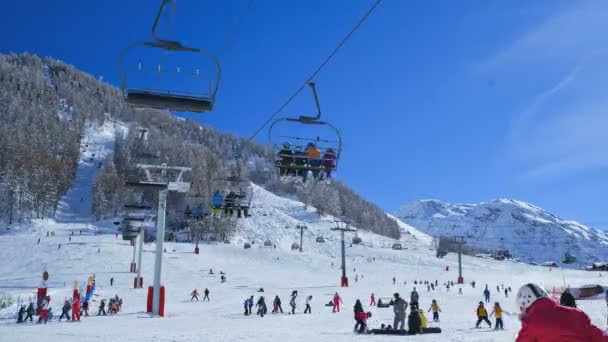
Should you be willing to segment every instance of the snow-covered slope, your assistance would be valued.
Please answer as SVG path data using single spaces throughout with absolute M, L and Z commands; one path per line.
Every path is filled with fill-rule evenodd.
M 513 341 L 520 326 L 516 316 L 504 316 L 506 330 L 494 332 L 486 329 L 474 329 L 474 310 L 482 295 L 483 284 L 489 283 L 493 301 L 500 301 L 505 311 L 516 312 L 514 300 L 494 291 L 496 285 L 504 284 L 515 289 L 527 282 L 537 282 L 550 289 L 567 284 L 574 286 L 598 282 L 598 273 L 562 269 L 557 271 L 516 263 L 463 257 L 463 274 L 466 281 L 476 280 L 478 287 L 462 286 L 463 295 L 453 288 L 449 291 L 440 284 L 457 279 L 457 257 L 451 254 L 439 260 L 430 246 L 430 237 L 403 223 L 402 250 L 390 249 L 395 240 L 365 232 L 359 232 L 363 245 L 347 245 L 346 258 L 350 287 L 338 287 L 340 277 L 338 235 L 329 229 L 335 225 L 331 217 L 320 217 L 299 202 L 277 196 L 255 186 L 251 218 L 239 220 L 239 229 L 231 244 L 202 244 L 199 255 L 194 255 L 192 243 L 165 243 L 162 280 L 166 288 L 166 318 L 157 318 L 145 313 L 147 290 L 132 288 L 134 274 L 127 272 L 134 251 L 127 242 L 115 237 L 112 222 L 92 221 L 88 206 L 79 202 L 90 190 L 97 168 L 89 159 L 93 152 L 86 150 L 77 172 L 77 180 L 59 208 L 58 220 L 37 220 L 24 229 L 14 229 L 10 234 L 0 235 L 0 288 L 21 303 L 31 301 L 41 281 L 41 272 L 46 269 L 51 274 L 47 284 L 53 310 L 58 315 L 64 298 L 71 296 L 74 279 L 82 286 L 88 276 L 96 276 L 96 294 L 92 300 L 90 312 L 96 312 L 100 300 L 117 294 L 124 299 L 122 311 L 116 316 L 90 316 L 75 324 L 54 320 L 45 325 L 14 323 L 17 303 L 0 310 L 0 336 L 13 342 L 38 340 L 87 342 L 92 341 L 292 341 L 296 342 L 325 341 L 339 342 L 354 341 L 352 307 L 356 299 L 361 299 L 366 310 L 373 312 L 370 327 L 392 323 L 392 310 L 367 305 L 370 292 L 384 298 L 398 292 L 407 297 L 413 286 L 418 286 L 422 308 L 428 308 L 432 299 L 436 299 L 442 308 L 441 323 L 429 323 L 444 329 L 441 335 L 409 336 L 410 341 Z M 264 295 L 269 303 L 276 294 L 282 297 L 284 311 L 292 290 L 298 290 L 296 315 L 279 314 L 262 317 L 243 315 L 242 302 L 246 297 Z M 114 125 L 88 131 L 87 139 L 96 156 L 109 156 Z M 605 301 L 587 301 L 578 305 L 590 315 L 594 324 L 603 327 L 605 322 Z M 145 244 L 141 269 L 146 287 L 153 278 L 155 244 Z M 344 309 L 338 314 L 323 306 L 337 291 L 344 301 Z M 307 224 L 303 252 L 291 251 L 291 243 L 299 241 L 296 224 Z M 189 293 L 196 288 L 200 293 L 205 287 L 211 291 L 211 302 L 190 302 Z M 423 286 L 412 284 L 414 280 L 437 280 L 440 285 L 435 291 L 429 291 Z M 302 316 L 304 297 L 313 295 L 312 314 Z M 387 341 L 386 336 L 360 336 L 369 341 Z M 217 276 L 220 270 L 226 272 L 229 281 L 222 285 Z M 250 250 L 242 248 L 244 241 L 256 241 Z M 263 247 L 264 240 L 271 240 L 277 247 Z M 318 235 L 326 238 L 324 243 L 315 242 Z
M 467 243 L 474 246 L 493 249 L 504 248 L 508 249 L 514 257 L 536 262 L 553 261 L 560 263 L 564 255 L 568 253 L 577 257 L 577 262 L 571 265 L 587 265 L 593 262 L 608 260 L 608 233 L 588 227 L 574 221 L 565 220 L 538 207 L 522 201 L 502 199 L 476 205 L 466 204 L 447 204 L 437 200 L 422 200 L 409 203 L 398 210 L 396 216 L 403 221 L 432 236 L 465 236 Z

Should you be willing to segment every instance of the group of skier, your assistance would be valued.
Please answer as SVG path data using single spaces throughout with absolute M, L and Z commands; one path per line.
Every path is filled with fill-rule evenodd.
M 229 191 L 225 197 L 219 190 L 214 192 L 212 199 L 212 213 L 217 216 L 223 212 L 227 216 L 233 216 L 235 211 L 236 211 L 238 218 L 245 217 L 250 217 L 248 212 L 249 208 L 247 201 L 247 197 L 246 193 L 243 189 L 239 189 L 239 194 L 233 191 Z
M 21 306 L 17 314 L 17 323 L 24 323 L 28 320 L 33 323 L 33 317 L 38 316 L 38 323 L 46 323 L 54 318 L 50 302 L 50 297 L 46 296 L 40 300 L 39 308 L 31 301 L 28 306 L 24 305 Z M 61 310 L 61 314 L 58 318 L 59 322 L 64 318 L 69 321 L 80 321 L 81 315 L 89 316 L 89 301 L 77 298 L 65 299 Z M 108 311 L 106 311 L 106 299 L 101 299 L 99 306 L 98 315 L 116 314 L 120 311 L 122 304 L 122 299 L 117 296 L 109 299 L 107 306 Z
M 257 309 L 256 314 L 262 318 L 267 313 L 267 308 L 266 301 L 263 295 L 260 295 L 255 305 Z M 276 295 L 272 302 L 272 314 L 284 313 L 281 300 L 279 296 L 280 295 Z M 290 310 L 287 314 L 296 314 L 298 292 L 295 290 L 291 293 L 289 304 Z M 251 315 L 254 301 L 254 296 L 251 296 L 245 300 L 243 304 L 245 316 Z M 305 314 L 312 314 L 311 305 L 312 299 L 312 295 L 308 295 L 305 300 L 305 308 L 303 312 Z M 259 292 L 264 292 L 261 288 Z
M 199 302 L 199 294 L 196 288 L 191 293 L 191 297 L 190 301 L 193 301 L 195 298 L 197 302 L 198 300 Z M 204 293 L 203 301 L 207 300 L 208 301 L 210 300 L 209 295 L 210 292 L 208 288 L 205 288 Z

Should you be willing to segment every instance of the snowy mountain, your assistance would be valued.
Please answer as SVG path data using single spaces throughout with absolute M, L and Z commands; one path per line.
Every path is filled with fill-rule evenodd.
M 555 261 L 563 265 L 562 260 L 566 253 L 576 257 L 577 261 L 570 265 L 574 266 L 587 265 L 593 262 L 608 260 L 608 233 L 588 227 L 577 222 L 563 219 L 529 203 L 515 200 L 501 199 L 475 205 L 469 204 L 449 204 L 436 200 L 425 200 L 415 201 L 405 205 L 398 210 L 395 216 L 403 221 L 432 236 L 464 236 L 467 244 L 478 247 L 493 249 L 507 248 L 513 256 L 522 260 L 538 262 Z

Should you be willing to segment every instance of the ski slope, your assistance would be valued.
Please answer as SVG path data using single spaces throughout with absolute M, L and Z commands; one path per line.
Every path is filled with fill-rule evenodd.
M 421 307 L 428 310 L 432 299 L 437 299 L 442 310 L 440 323 L 443 333 L 439 335 L 421 335 L 402 338 L 414 341 L 513 341 L 520 326 L 516 316 L 504 317 L 505 331 L 494 332 L 487 329 L 474 329 L 476 307 L 486 282 L 492 292 L 492 301 L 499 301 L 506 311 L 515 312 L 514 300 L 496 292 L 496 284 L 511 286 L 515 292 L 524 283 L 537 282 L 549 288 L 566 284 L 574 286 L 595 283 L 605 284 L 596 272 L 545 268 L 516 263 L 463 257 L 463 274 L 466 282 L 476 281 L 478 287 L 464 286 L 462 296 L 455 287 L 448 291 L 440 284 L 457 279 L 457 255 L 450 254 L 443 259 L 436 259 L 427 236 L 402 223 L 402 230 L 411 232 L 400 239 L 405 250 L 391 250 L 394 240 L 366 232 L 359 232 L 363 245 L 347 245 L 347 270 L 351 287 L 339 288 L 339 235 L 329 230 L 334 224 L 331 217 L 318 217 L 311 208 L 305 209 L 302 203 L 277 196 L 255 186 L 250 218 L 241 220 L 232 244 L 203 244 L 199 255 L 194 255 L 192 243 L 165 243 L 162 280 L 166 288 L 166 317 L 158 318 L 145 313 L 146 289 L 132 289 L 134 275 L 128 272 L 133 250 L 127 242 L 115 237 L 113 223 L 91 221 L 90 211 L 79 199 L 88 195 L 97 169 L 95 163 L 87 162 L 88 153 L 109 157 L 114 126 L 90 131 L 87 136 L 91 150 L 84 153 L 73 188 L 65 197 L 56 220 L 40 220 L 0 237 L 0 291 L 9 293 L 16 299 L 29 301 L 42 281 L 41 276 L 44 269 L 51 275 L 47 283 L 53 311 L 58 315 L 64 299 L 70 296 L 76 279 L 82 287 L 88 276 L 95 275 L 97 291 L 91 306 L 91 312 L 95 312 L 100 300 L 117 294 L 124 299 L 122 312 L 116 316 L 85 317 L 78 323 L 52 321 L 46 325 L 15 324 L 16 304 L 0 311 L 0 336 L 9 341 L 33 341 L 42 338 L 52 341 L 212 341 L 233 342 L 246 340 L 259 341 L 392 341 L 398 338 L 382 336 L 356 336 L 351 332 L 354 325 L 352 308 L 356 299 L 361 299 L 366 309 L 373 313 L 369 326 L 378 327 L 381 323 L 392 324 L 392 309 L 368 308 L 370 292 L 385 298 L 399 291 L 408 301 L 414 280 L 438 280 L 440 285 L 433 293 L 418 285 Z M 251 295 L 259 297 L 258 288 L 263 288 L 268 306 L 276 294 L 280 295 L 285 313 L 291 292 L 298 289 L 296 315 L 243 316 L 242 302 Z M 578 302 L 596 325 L 604 328 L 606 320 L 606 305 L 604 301 Z M 144 245 L 142 276 L 146 287 L 152 282 L 155 243 Z M 337 291 L 343 299 L 344 307 L 341 313 L 332 313 L 330 308 L 323 306 Z M 201 294 L 206 287 L 211 291 L 211 302 L 190 302 L 190 293 L 196 288 Z M 291 244 L 299 241 L 298 224 L 306 224 L 303 252 L 291 251 Z M 313 295 L 312 315 L 302 315 L 306 295 Z M 227 273 L 227 283 L 220 283 L 219 270 Z M 263 242 L 268 239 L 277 247 L 263 247 Z M 243 249 L 243 242 L 255 242 L 250 249 Z M 316 236 L 324 236 L 325 243 L 316 243 Z M 112 288 L 109 283 L 111 276 L 116 280 Z M 46 231 L 55 232 L 54 236 L 46 236 Z

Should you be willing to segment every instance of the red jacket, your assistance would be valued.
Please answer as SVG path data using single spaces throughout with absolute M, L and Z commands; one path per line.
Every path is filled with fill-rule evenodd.
M 541 298 L 534 303 L 527 311 L 524 315 L 522 322 L 522 327 L 515 342 L 542 342 L 546 341 L 575 342 L 608 342 L 608 336 L 603 331 L 591 324 L 589 317 L 582 311 L 578 309 L 562 306 L 548 298 Z
M 340 296 L 336 295 L 333 298 L 333 302 L 336 306 L 340 304 L 341 301 L 342 303 L 342 300 Z

